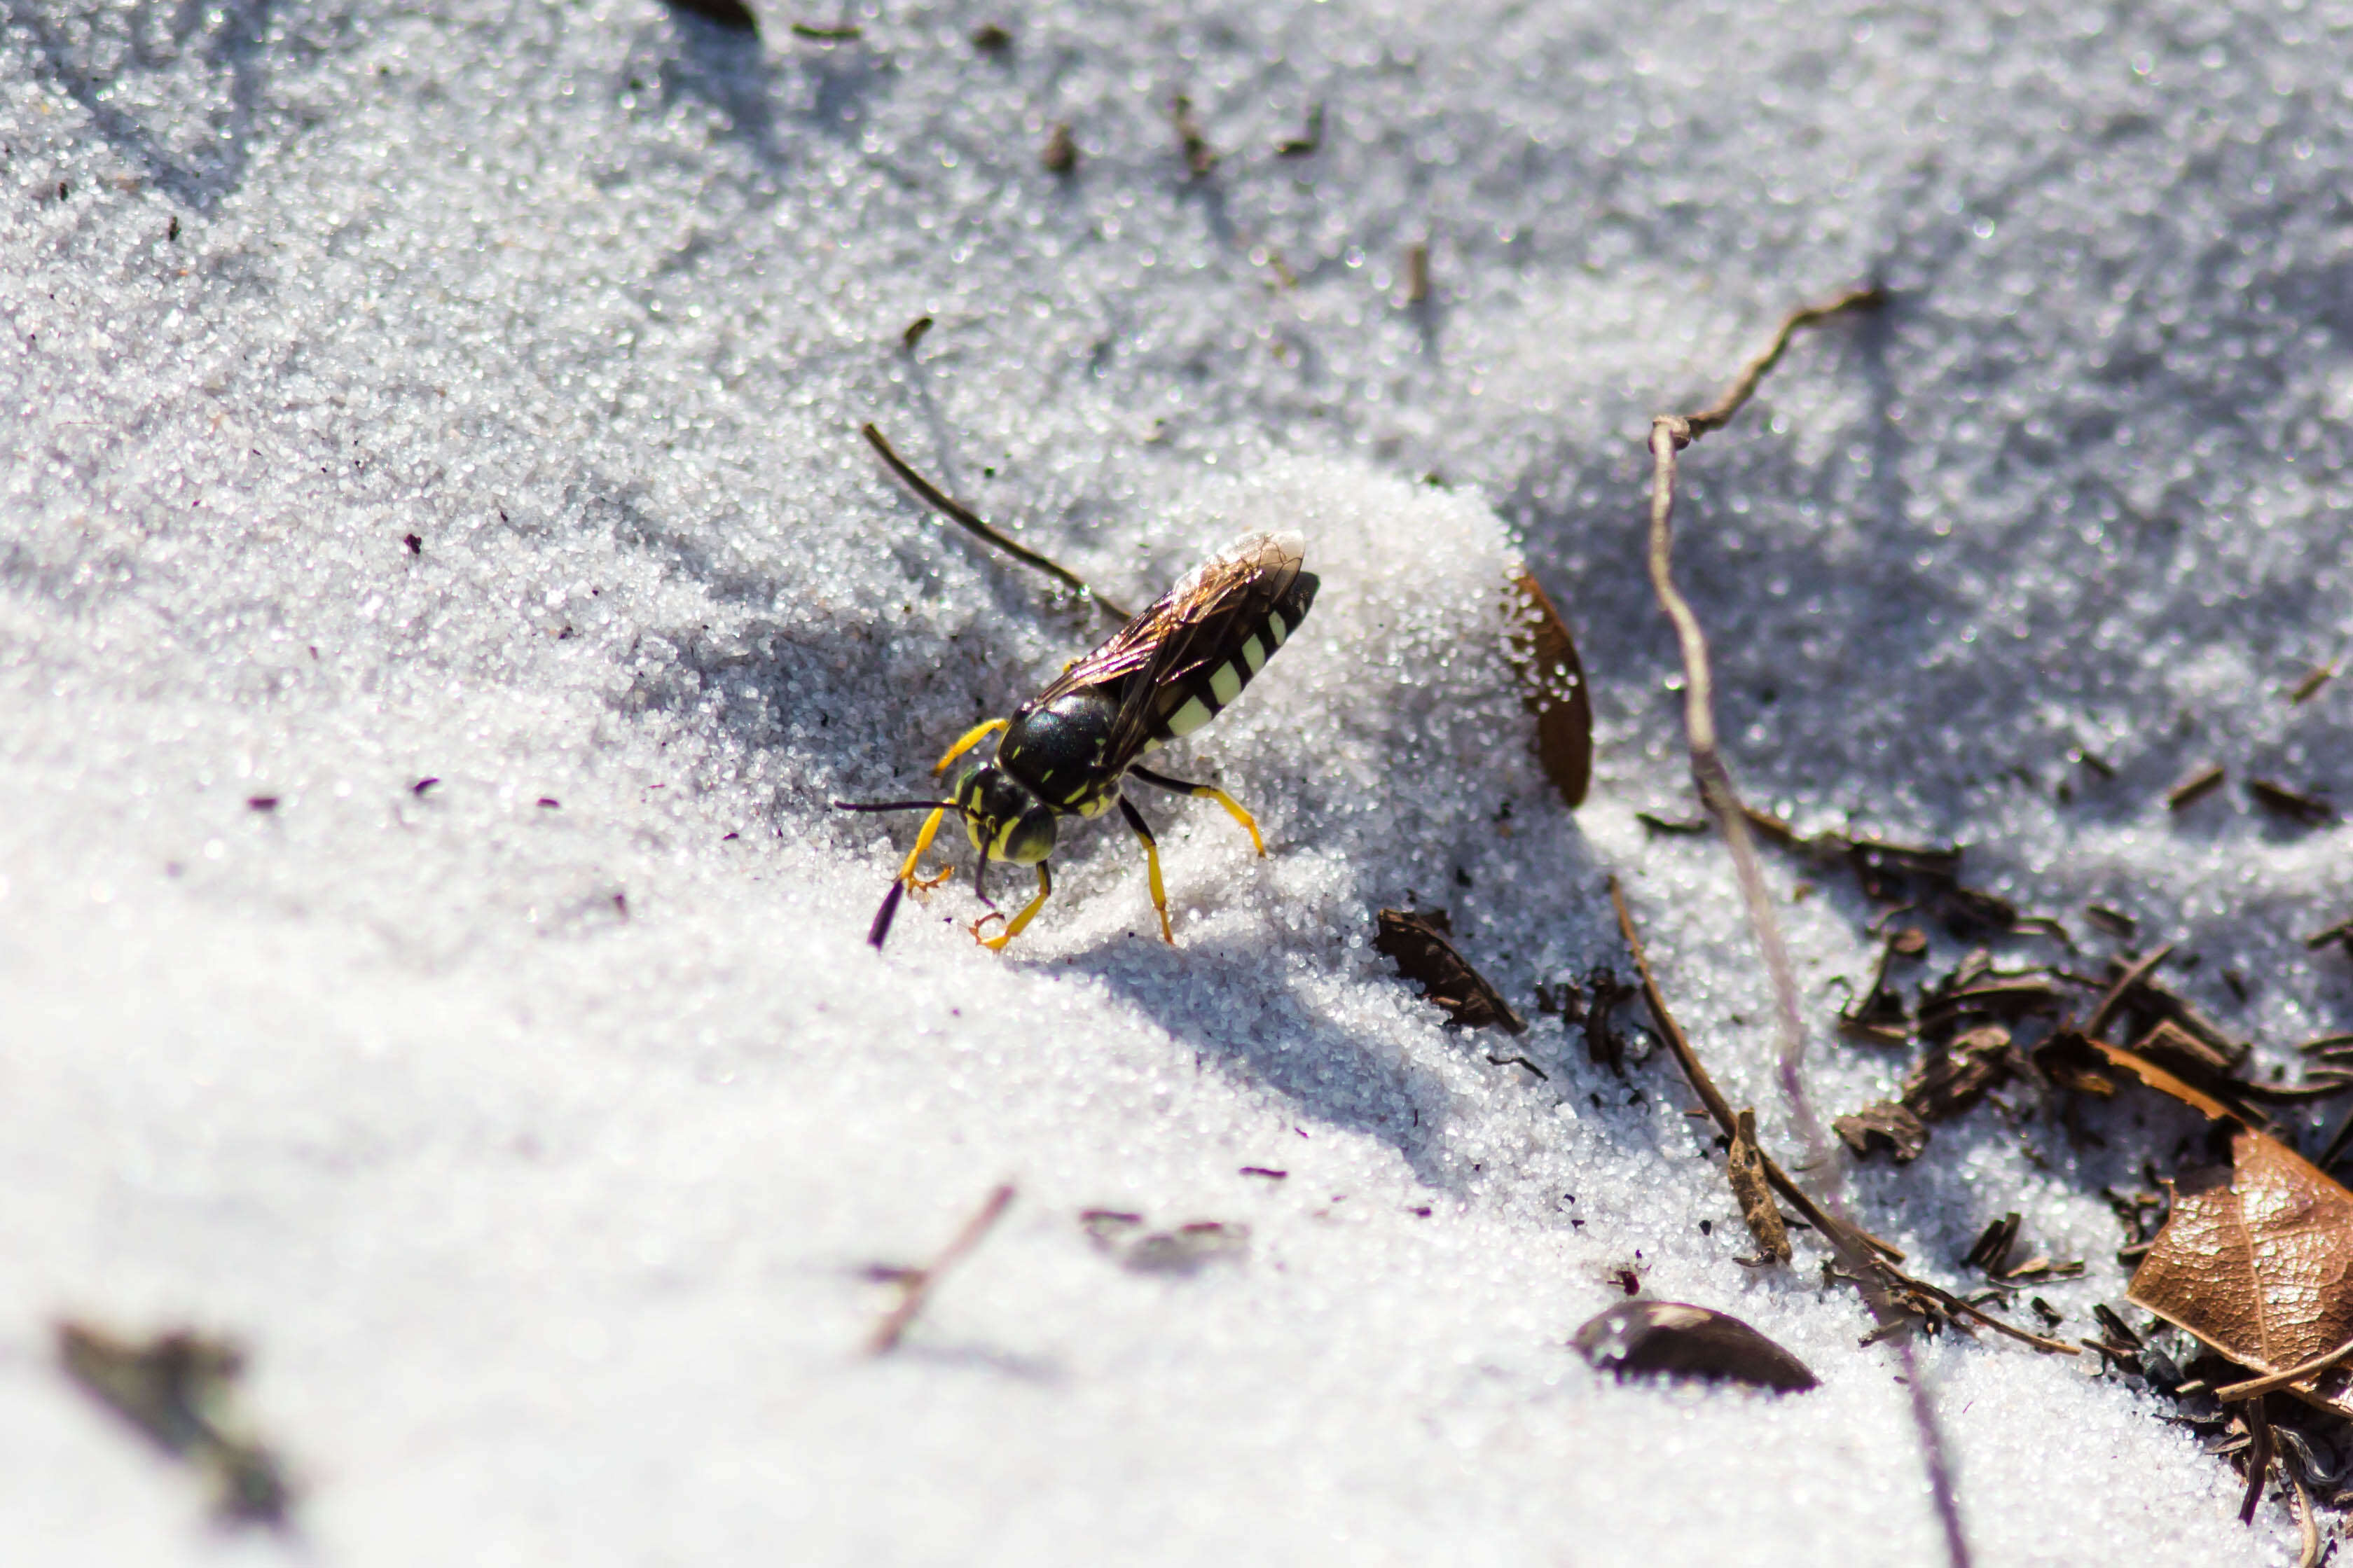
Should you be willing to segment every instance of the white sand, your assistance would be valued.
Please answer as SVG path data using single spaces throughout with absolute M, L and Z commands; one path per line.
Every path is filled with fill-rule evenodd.
M 1437 903 L 1509 995 L 1622 958 L 1601 888 L 1625 879 L 1677 1005 L 1727 1089 L 1794 1155 L 1767 1065 L 1764 993 L 1715 842 L 1647 837 L 1634 812 L 1688 813 L 1672 647 L 1639 571 L 1646 416 L 1707 397 L 1788 305 L 1876 275 L 1899 303 L 1802 343 L 1739 425 L 1692 456 L 1683 574 L 1722 650 L 1726 742 L 1751 794 L 1805 822 L 1969 842 L 1972 879 L 2071 922 L 2104 900 L 2201 959 L 2183 985 L 2265 1054 L 2353 1018 L 2353 966 L 2299 940 L 2348 912 L 2344 829 L 2286 830 L 2252 809 L 2243 780 L 2353 784 L 2345 681 L 2293 708 L 2279 694 L 2348 637 L 2346 12 L 2224 16 L 2190 4 L 1939 23 L 1931 11 L 1335 5 L 864 9 L 862 42 L 729 39 L 647 4 L 137 7 L 17 0 L 0 50 L 0 1555 L 30 1564 L 266 1561 L 277 1547 L 208 1532 L 197 1492 L 62 1383 L 47 1359 L 54 1316 L 233 1330 L 257 1352 L 249 1405 L 306 1479 L 301 1536 L 322 1563 L 1772 1563 L 1936 1560 L 1906 1403 L 1852 1294 L 1744 1269 L 1734 1204 L 1662 1058 L 1612 1079 L 1551 1018 L 1520 1043 L 1550 1079 L 1484 1059 L 1502 1037 L 1450 1033 L 1367 947 L 1374 907 Z M 1324 584 L 1312 619 L 1234 710 L 1168 763 L 1233 788 L 1269 829 L 1262 863 L 1215 806 L 1155 799 L 1181 947 L 1155 941 L 1138 856 L 1115 820 L 1071 833 L 1046 913 L 1004 960 L 968 942 L 969 879 L 905 910 L 886 957 L 861 938 L 913 821 L 838 816 L 828 798 L 904 794 L 957 731 L 1018 702 L 1103 628 L 933 519 L 882 475 L 855 432 L 872 417 L 941 482 L 1119 595 L 1140 602 L 1243 527 L 1299 527 Z M 2237 1526 L 2235 1482 L 2145 1394 L 1989 1340 L 1926 1352 L 1981 1563 L 2291 1561 L 2284 1510 Z M 2043 1291 L 2079 1334 L 2124 1286 L 2100 1184 L 2173 1162 L 2179 1120 L 2135 1100 L 2078 1152 L 2048 1119 L 1975 1112 L 1907 1170 L 1861 1173 L 1860 1214 L 1948 1283 L 1979 1227 L 2009 1208 L 2087 1278 Z M 1789 1398 L 1601 1382 L 1564 1344 L 1638 1257 L 1645 1291 L 1733 1310 L 1804 1355 L 1826 1386 Z M 1566 606 L 1595 681 L 1600 746 L 1592 801 L 1572 819 L 1546 792 L 1498 653 L 1497 583 L 1524 554 Z M 1873 910 L 1842 880 L 1788 908 L 1826 1114 L 1887 1093 L 1905 1063 L 1828 1035 Z M 924 1258 L 1002 1178 L 1019 1202 L 886 1363 L 857 1353 L 888 1296 L 861 1268 Z M 1079 1225 L 1089 1206 L 1249 1226 L 1250 1252 L 1187 1278 L 1124 1272 Z M 1166 108 L 1181 89 L 1225 161 L 1188 184 Z M 2231 785 L 2176 817 L 2163 790 L 2210 761 Z M 1036 153 L 1067 119 L 1085 163 L 1058 182 Z M 1407 305 L 1405 249 L 1429 240 L 1433 299 Z M 1321 101 L 1323 151 L 1275 157 Z M 989 19 L 1016 34 L 1001 60 L 965 41 Z

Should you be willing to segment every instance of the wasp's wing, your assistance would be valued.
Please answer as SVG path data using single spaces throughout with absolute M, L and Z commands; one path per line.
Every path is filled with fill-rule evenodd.
M 1117 643 L 1134 636 L 1130 658 L 1148 648 L 1150 657 L 1122 676 L 1119 708 L 1105 751 L 1105 766 L 1122 771 L 1156 740 L 1166 740 L 1193 728 L 1182 717 L 1188 709 L 1204 723 L 1239 691 L 1219 695 L 1211 679 L 1238 656 L 1247 639 L 1265 629 L 1270 616 L 1291 593 L 1301 574 L 1303 553 L 1297 539 L 1259 536 L 1236 544 L 1173 588 L 1113 640 Z M 1257 667 L 1236 665 L 1240 679 L 1246 681 Z

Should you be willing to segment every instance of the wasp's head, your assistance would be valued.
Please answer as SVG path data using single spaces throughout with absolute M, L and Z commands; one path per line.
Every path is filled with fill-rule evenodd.
M 1031 866 L 1048 859 L 1054 849 L 1057 815 L 1025 786 L 991 763 L 970 767 L 958 778 L 954 795 L 974 845 L 984 852 L 985 858 Z

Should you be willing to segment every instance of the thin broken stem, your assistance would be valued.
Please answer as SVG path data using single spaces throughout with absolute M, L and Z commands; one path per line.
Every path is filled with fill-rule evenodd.
M 1613 876 L 1608 884 L 1621 933 L 1634 959 L 1644 998 L 1662 1036 L 1693 1089 L 1726 1137 L 1737 1135 L 1736 1116 L 1700 1059 L 1663 1000 L 1620 885 Z M 1892 1261 L 1902 1261 L 1905 1255 L 1890 1244 L 1829 1213 L 1789 1178 L 1784 1170 L 1760 1148 L 1767 1180 L 1819 1232 L 1831 1237 L 1850 1230 L 1870 1248 Z
M 2174 944 L 2167 943 L 2144 958 L 2129 963 L 2103 996 L 2082 1031 L 2086 1038 L 2097 1040 L 2130 990 L 2147 977 L 2170 952 Z
M 1012 1201 L 1017 1191 L 1011 1184 L 999 1184 L 953 1240 L 925 1268 L 911 1271 L 902 1282 L 902 1299 L 880 1322 L 868 1342 L 869 1354 L 879 1356 L 892 1351 L 919 1313 L 940 1279 L 978 1245 Z
M 1895 1268 L 1905 1255 L 1843 1216 L 1829 1212 L 1788 1177 L 1762 1147 L 1757 1149 L 1768 1182 L 1832 1247 L 1848 1278 L 1867 1288 L 1878 1284 L 1879 1295 L 1866 1289 L 1866 1299 L 1883 1321 L 1903 1310 L 1889 1308 L 1883 1298 L 1888 1289 L 1927 1297 L 1946 1310 L 2049 1353 L 2081 1354 L 2078 1347 L 2019 1328 L 1988 1313 L 1972 1302 Z M 1612 877 L 1609 890 L 1621 932 L 1636 964 L 1643 995 L 1662 1038 L 1696 1094 L 1728 1137 L 1737 1133 L 1736 1117 L 1667 1005 L 1655 980 L 1621 888 Z
M 1042 572 L 1087 597 L 1109 615 L 1124 623 L 1131 615 L 1092 588 L 1083 579 L 1049 558 L 1016 542 L 933 485 L 897 453 L 876 426 L 871 422 L 862 426 L 862 433 L 887 466 L 923 500 L 955 523 L 994 547 Z
M 2353 1355 L 2353 1340 L 2331 1351 L 2275 1373 L 2224 1386 L 2214 1391 L 2218 1401 L 2231 1403 L 2259 1397 L 2277 1389 L 2284 1388 L 2329 1369 Z

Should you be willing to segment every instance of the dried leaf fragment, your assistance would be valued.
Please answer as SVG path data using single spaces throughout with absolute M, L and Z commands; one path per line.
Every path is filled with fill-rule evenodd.
M 1473 969 L 1451 942 L 1451 924 L 1442 910 L 1416 913 L 1384 908 L 1378 911 L 1374 948 L 1395 962 L 1401 976 L 1420 985 L 1425 999 L 1447 1010 L 1451 1022 L 1470 1027 L 1497 1026 L 1514 1035 L 1525 1032 L 1526 1023 L 1492 985 Z
M 232 1410 L 234 1386 L 245 1365 L 242 1349 L 232 1342 L 182 1330 L 164 1332 L 142 1343 L 70 1320 L 57 1324 L 58 1354 L 67 1374 L 87 1393 L 130 1423 L 164 1452 L 201 1468 L 213 1487 L 215 1514 L 230 1522 L 282 1525 L 292 1491 L 275 1454 L 240 1428 Z
M 1656 1373 L 1736 1381 L 1779 1391 L 1801 1391 L 1817 1387 L 1819 1379 L 1797 1357 L 1740 1320 L 1712 1310 L 1686 1304 L 1654 1300 L 1632 1300 L 1612 1307 L 1585 1323 L 1573 1337 L 1572 1343 L 1597 1370 L 1615 1373 L 1621 1380 L 1630 1374 Z
M 1524 568 L 1513 578 L 1512 656 L 1523 683 L 1525 707 L 1537 718 L 1537 752 L 1545 772 L 1566 804 L 1573 809 L 1581 805 L 1588 789 L 1592 758 L 1592 712 L 1588 687 L 1574 641 L 1557 609 L 1532 574 Z
M 1896 1163 L 1907 1163 L 1923 1152 L 1929 1137 L 1929 1129 L 1915 1112 L 1900 1103 L 1882 1102 L 1852 1114 L 1833 1119 L 1832 1130 L 1859 1158 L 1866 1158 L 1882 1147 L 1887 1150 Z
M 1738 1260 L 1757 1266 L 1788 1263 L 1792 1255 L 1786 1227 L 1766 1175 L 1763 1159 L 1757 1142 L 1755 1112 L 1751 1108 L 1739 1111 L 1727 1158 L 1727 1175 L 1757 1251 L 1757 1258 Z
M 1998 1023 L 1969 1030 L 1947 1046 L 1931 1051 L 1907 1079 L 1902 1100 L 1905 1107 L 1928 1123 L 1952 1119 L 1972 1107 L 1987 1091 L 2007 1080 L 2014 1067 L 2010 1029 Z

